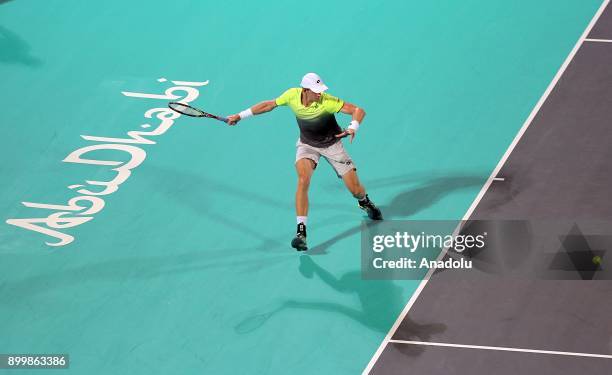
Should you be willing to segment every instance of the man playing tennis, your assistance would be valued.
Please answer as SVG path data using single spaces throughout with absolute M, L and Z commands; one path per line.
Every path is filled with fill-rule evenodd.
M 342 144 L 341 139 L 349 135 L 351 144 L 365 115 L 364 110 L 350 103 L 344 101 L 325 92 L 328 88 L 316 73 L 308 73 L 302 79 L 300 88 L 290 88 L 274 100 L 263 101 L 239 113 L 228 117 L 228 124 L 233 125 L 248 117 L 268 112 L 279 106 L 288 106 L 295 114 L 300 131 L 300 137 L 296 145 L 297 149 L 295 166 L 298 174 L 298 183 L 296 197 L 297 233 L 291 244 L 296 250 L 301 251 L 307 250 L 306 231 L 308 209 L 308 190 L 311 177 L 321 156 L 326 159 L 346 185 L 348 189 L 357 200 L 360 208 L 367 212 L 368 217 L 373 220 L 382 220 L 382 213 L 369 198 L 358 178 L 354 164 Z M 346 131 L 340 128 L 335 118 L 336 112 L 341 112 L 352 116 L 352 120 Z

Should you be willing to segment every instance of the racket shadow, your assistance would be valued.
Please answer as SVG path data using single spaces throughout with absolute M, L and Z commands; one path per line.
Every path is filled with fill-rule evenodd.
M 262 328 L 273 318 L 284 311 L 293 310 L 299 310 L 323 312 L 348 318 L 371 330 L 386 334 L 394 323 L 397 316 L 405 305 L 404 290 L 391 280 L 380 280 L 370 281 L 362 279 L 360 270 L 350 271 L 337 277 L 318 264 L 309 255 L 301 255 L 298 271 L 302 276 L 308 279 L 316 278 L 324 283 L 328 287 L 339 293 L 356 295 L 359 302 L 353 306 L 349 306 L 329 301 L 285 300 L 276 307 L 265 312 L 252 315 L 239 322 L 234 328 L 237 334 L 247 334 Z M 428 341 L 433 335 L 446 331 L 445 324 L 433 323 L 420 324 L 409 319 L 405 319 L 402 325 L 402 334 L 406 337 L 415 337 L 422 341 Z M 416 347 L 416 350 L 408 350 L 405 354 L 419 354 L 423 351 Z
M 282 310 L 283 310 L 283 305 L 269 312 L 257 314 L 246 318 L 235 326 L 235 331 L 240 334 L 246 334 L 254 331 L 260 328 L 274 315 Z

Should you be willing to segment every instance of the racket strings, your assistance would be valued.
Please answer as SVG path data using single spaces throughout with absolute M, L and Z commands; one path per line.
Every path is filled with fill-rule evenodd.
M 181 114 L 193 117 L 204 117 L 211 118 L 228 123 L 228 119 L 227 118 L 214 115 L 180 102 L 171 102 L 167 105 L 172 110 Z
M 206 114 L 201 111 L 197 109 L 182 103 L 176 102 L 172 102 L 174 103 L 169 103 L 169 107 L 173 110 L 179 113 L 190 116 L 199 117 L 204 117 Z

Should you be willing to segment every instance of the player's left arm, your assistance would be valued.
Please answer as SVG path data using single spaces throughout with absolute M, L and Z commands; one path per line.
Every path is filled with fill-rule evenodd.
M 351 115 L 352 116 L 352 120 L 348 128 L 341 133 L 335 136 L 339 138 L 350 135 L 350 142 L 352 143 L 356 133 L 366 114 L 363 109 L 353 104 L 346 102 L 345 101 L 342 107 L 341 106 L 340 112 Z

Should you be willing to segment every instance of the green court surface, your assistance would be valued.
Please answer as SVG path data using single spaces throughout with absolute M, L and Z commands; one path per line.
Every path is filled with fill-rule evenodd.
M 43 218 L 62 210 L 26 207 L 21 202 L 67 205 L 69 199 L 80 196 L 73 184 L 101 192 L 105 187 L 86 185 L 85 180 L 109 181 L 117 176 L 113 166 L 61 162 L 73 151 L 88 146 L 115 143 L 82 139 L 80 135 L 126 139 L 128 131 L 152 131 L 161 121 L 142 117 L 148 109 L 165 107 L 167 100 L 124 96 L 122 92 L 162 94 L 177 81 L 208 81 L 192 104 L 226 116 L 298 85 L 304 72 L 319 72 L 333 94 L 363 107 L 368 114 L 354 143 L 348 147 L 371 198 L 380 205 L 387 219 L 458 219 L 462 217 L 601 2 L 599 0 L 498 1 L 312 2 L 104 1 L 14 0 L 0 3 L 1 148 L 0 307 L 0 353 L 69 353 L 71 374 L 354 374 L 362 371 L 415 289 L 419 281 L 365 281 L 360 278 L 359 225 L 364 216 L 326 162 L 317 169 L 310 190 L 309 255 L 300 255 L 288 246 L 295 229 L 293 202 L 296 176 L 293 167 L 297 126 L 287 107 L 230 128 L 211 119 L 178 118 L 164 134 L 146 137 L 156 144 L 130 144 L 147 155 L 115 192 L 97 198 L 106 204 L 90 221 L 57 231 L 75 237 L 70 245 L 50 247 L 58 239 L 3 222 L 10 219 Z M 87 154 L 91 159 L 127 162 L 131 154 L 117 150 L 99 150 Z M 339 124 L 348 124 L 350 118 L 340 115 Z

